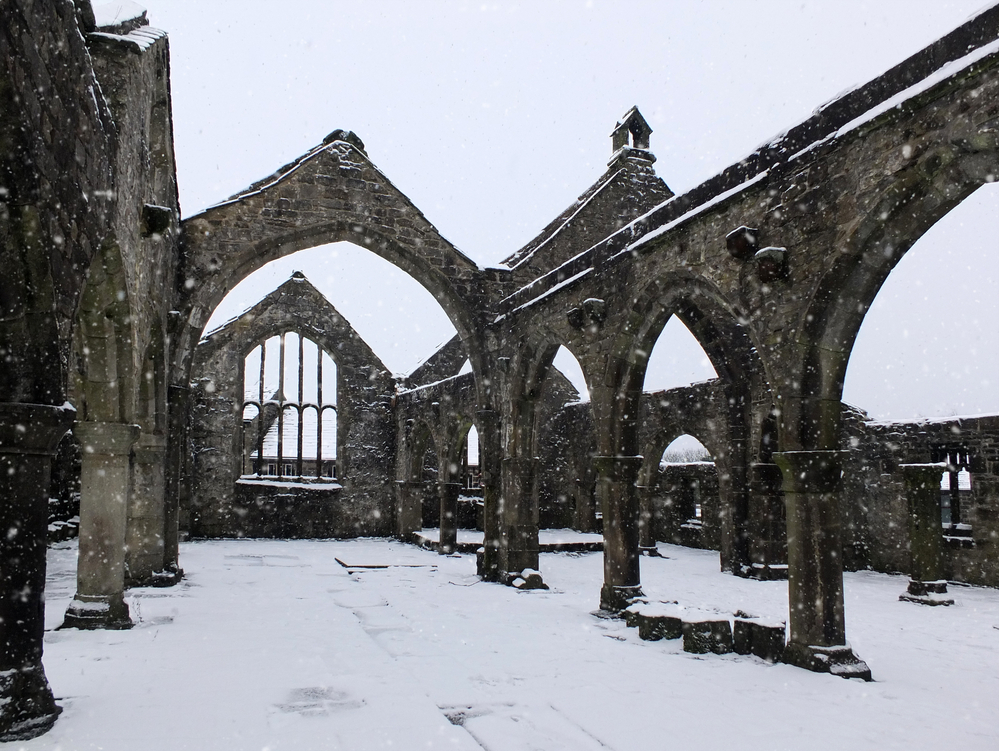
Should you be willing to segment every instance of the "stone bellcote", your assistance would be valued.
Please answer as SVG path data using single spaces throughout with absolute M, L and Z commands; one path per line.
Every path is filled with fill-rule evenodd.
M 636 159 L 643 162 L 654 163 L 656 159 L 649 149 L 652 129 L 636 106 L 628 110 L 625 114 L 617 123 L 611 134 L 612 142 L 612 155 L 608 165 L 613 166 L 623 159 Z

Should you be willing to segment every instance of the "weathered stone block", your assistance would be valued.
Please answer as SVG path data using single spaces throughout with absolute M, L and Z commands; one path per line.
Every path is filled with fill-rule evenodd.
M 647 615 L 639 614 L 637 618 L 640 639 L 654 641 L 665 639 L 679 639 L 682 635 L 682 620 L 678 617 L 663 615 Z
M 684 651 L 697 654 L 713 653 L 718 654 L 725 654 L 733 651 L 733 638 L 731 625 L 729 620 L 706 619 L 704 620 L 684 620 L 682 625 L 683 647 Z
M 770 624 L 756 619 L 738 618 L 734 620 L 733 641 L 733 646 L 735 653 L 743 655 L 754 655 L 769 662 L 779 662 L 783 654 L 785 643 L 785 627 L 784 623 L 776 624 Z

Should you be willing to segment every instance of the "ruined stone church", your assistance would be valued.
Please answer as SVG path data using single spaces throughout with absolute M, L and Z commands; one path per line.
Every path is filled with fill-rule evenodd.
M 642 598 L 640 562 L 661 540 L 719 550 L 720 569 L 740 577 L 789 580 L 788 623 L 775 657 L 805 669 L 870 679 L 869 666 L 847 646 L 842 571 L 860 568 L 909 573 L 908 600 L 945 603 L 947 580 L 999 587 L 999 416 L 905 424 L 873 423 L 840 400 L 850 352 L 866 312 L 893 267 L 932 225 L 999 172 L 999 7 L 990 8 L 884 74 L 844 95 L 685 195 L 675 195 L 655 170 L 650 127 L 636 107 L 615 121 L 606 173 L 500 268 L 484 269 L 455 249 L 372 161 L 356 133 L 338 129 L 297 160 L 197 216 L 180 216 L 173 147 L 168 36 L 140 15 L 100 27 L 89 0 L 10 1 L 0 11 L 0 450 L 0 740 L 30 737 L 48 729 L 59 714 L 41 664 L 48 502 L 55 481 L 79 486 L 80 547 L 77 594 L 64 619 L 67 628 L 127 628 L 132 622 L 123 594 L 130 585 L 173 585 L 183 576 L 178 541 L 188 537 L 388 537 L 425 542 L 420 530 L 437 526 L 441 552 L 455 551 L 459 525 L 484 531 L 477 572 L 487 581 L 521 587 L 545 587 L 539 529 L 558 526 L 603 533 L 604 581 L 593 581 L 595 606 L 620 614 Z M 405 378 L 393 376 L 345 318 L 298 273 L 241 316 L 205 336 L 210 314 L 237 283 L 272 260 L 335 241 L 352 242 L 406 271 L 438 301 L 459 334 Z M 683 388 L 647 393 L 643 387 L 649 352 L 673 315 L 685 324 L 709 357 L 718 378 Z M 700 439 L 712 461 L 659 465 L 665 447 L 683 433 Z M 551 364 L 561 346 L 577 357 L 590 393 L 587 402 Z

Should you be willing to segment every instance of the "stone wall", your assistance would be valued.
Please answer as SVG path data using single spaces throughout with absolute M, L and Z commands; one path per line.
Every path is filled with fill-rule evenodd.
M 388 535 L 394 529 L 393 469 L 395 458 L 395 438 L 392 405 L 395 383 L 385 367 L 347 322 L 303 276 L 297 274 L 246 313 L 205 337 L 196 352 L 194 368 L 189 522 L 191 535 L 211 537 L 283 535 L 291 529 L 294 537 Z M 319 344 L 337 364 L 337 489 L 310 490 L 306 488 L 275 490 L 267 482 L 237 483 L 243 469 L 244 357 L 269 337 L 292 331 Z M 301 494 L 302 524 L 293 524 L 295 504 L 290 499 Z M 330 518 L 321 518 L 325 508 Z
M 422 522 L 427 451 L 437 455 L 436 489 L 444 523 L 455 499 L 452 464 L 473 422 L 483 447 L 484 578 L 508 582 L 539 565 L 538 528 L 541 523 L 594 528 L 601 513 L 605 546 L 600 606 L 616 612 L 641 595 L 640 550 L 664 517 L 656 493 L 690 509 L 683 478 L 710 470 L 686 468 L 656 475 L 651 459 L 681 430 L 700 437 L 715 458 L 718 503 L 702 526 L 699 544 L 718 544 L 722 569 L 743 576 L 788 569 L 790 640 L 784 659 L 806 668 L 870 676 L 846 644 L 842 567 L 905 570 L 912 562 L 899 464 L 927 462 L 943 447 L 958 446 L 972 455 L 971 543 L 946 544 L 948 576 L 999 585 L 999 476 L 996 417 L 880 426 L 841 406 L 842 385 L 856 333 L 886 276 L 929 227 L 999 172 L 999 51 L 999 7 L 991 7 L 881 76 L 845 94 L 700 186 L 677 197 L 654 172 L 648 125 L 633 107 L 614 130 L 608 172 L 500 269 L 482 269 L 455 249 L 371 161 L 357 135 L 339 129 L 302 157 L 232 198 L 179 224 L 172 142 L 167 39 L 140 16 L 97 30 L 89 2 L 10 0 L 0 12 L 0 376 L 6 400 L 0 407 L 0 529 L 12 530 L 1 547 L 0 740 L 24 737 L 48 728 L 57 713 L 41 667 L 46 493 L 59 441 L 71 425 L 82 443 L 80 585 L 67 622 L 85 628 L 128 626 L 125 582 L 177 581 L 177 506 L 184 498 L 197 534 L 406 534 Z M 355 242 L 402 268 L 434 294 L 460 334 L 406 383 L 398 384 L 328 303 L 295 279 L 237 322 L 199 342 L 209 316 L 228 290 L 270 260 L 338 239 Z M 305 334 L 339 359 L 339 490 L 238 484 L 243 356 L 260 339 L 289 329 Z M 718 381 L 658 397 L 642 393 L 649 354 L 672 315 L 683 321 L 711 359 Z M 578 405 L 550 366 L 562 344 L 576 356 L 590 389 L 590 402 Z M 456 375 L 466 356 L 474 372 Z
M 845 482 L 843 498 L 844 553 L 848 567 L 907 572 L 910 565 L 910 553 L 906 491 L 899 464 L 938 462 L 942 451 L 959 448 L 970 456 L 971 497 L 962 512 L 962 519 L 970 525 L 970 537 L 945 534 L 943 547 L 944 571 L 949 579 L 999 587 L 999 569 L 996 562 L 996 547 L 999 537 L 996 521 L 999 516 L 999 496 L 995 491 L 999 454 L 999 418 L 995 416 L 883 423 L 865 420 L 862 411 L 851 410 L 851 418 L 844 423 L 844 450 L 850 450 L 850 459 L 845 465 Z

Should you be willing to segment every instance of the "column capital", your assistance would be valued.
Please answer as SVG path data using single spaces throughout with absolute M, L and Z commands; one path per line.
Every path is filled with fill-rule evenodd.
M 793 451 L 773 453 L 773 459 L 782 471 L 782 489 L 787 493 L 832 493 L 839 489 L 842 478 L 842 461 L 849 453 L 837 450 L 821 450 L 819 451 Z
M 72 428 L 76 415 L 76 410 L 70 405 L 57 406 L 23 403 L 0 403 L 0 453 L 7 454 L 54 455 L 61 439 Z
M 76 424 L 74 432 L 81 443 L 85 454 L 114 455 L 128 454 L 132 446 L 139 437 L 141 431 L 140 426 L 131 424 L 111 422 L 81 421 Z

